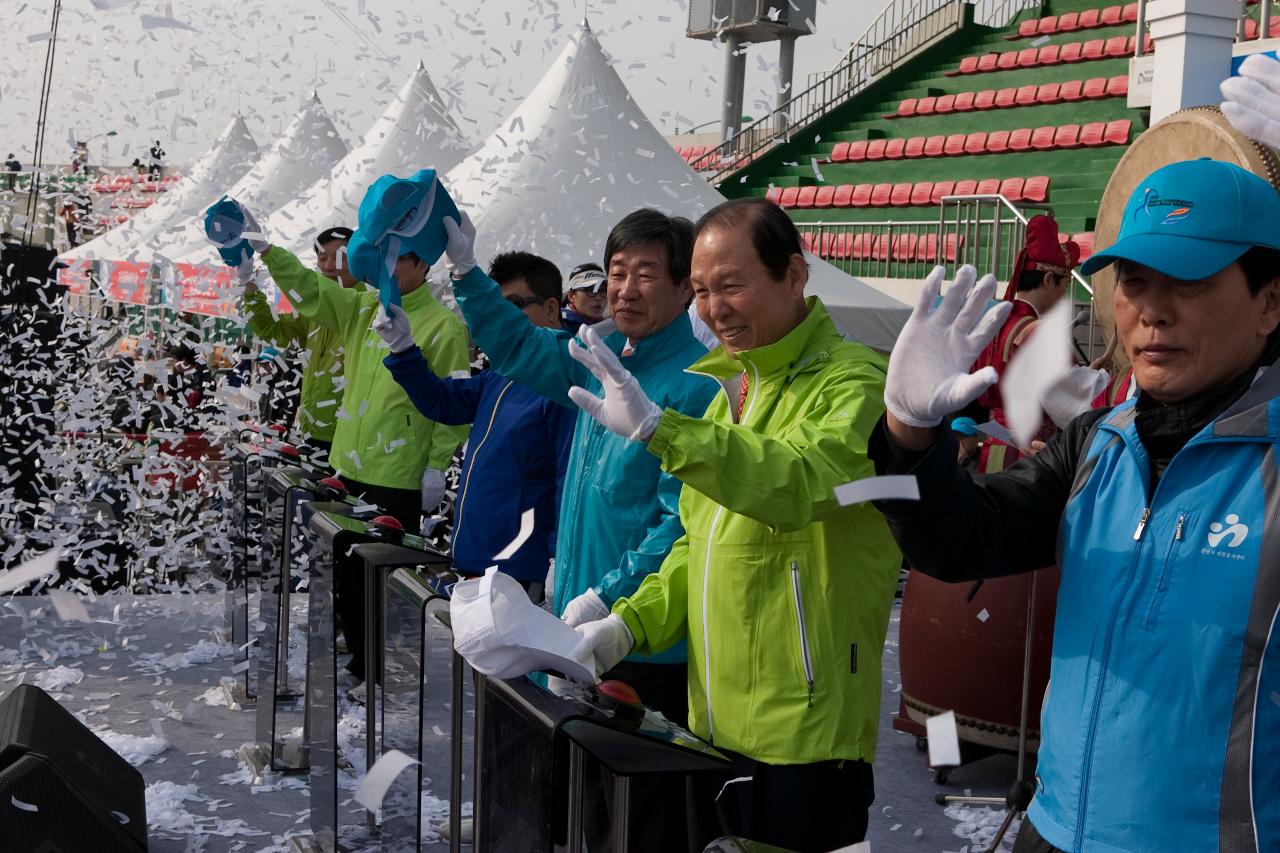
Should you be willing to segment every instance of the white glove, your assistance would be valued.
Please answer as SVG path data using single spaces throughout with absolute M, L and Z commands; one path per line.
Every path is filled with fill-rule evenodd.
M 610 614 L 610 610 L 594 589 L 590 589 L 568 602 L 561 618 L 568 626 L 576 628 L 593 621 L 604 619 Z
M 585 324 L 579 330 L 577 338 L 568 341 L 569 352 L 572 358 L 586 366 L 601 382 L 605 396 L 601 399 L 580 386 L 572 386 L 567 393 L 572 401 L 607 428 L 629 440 L 647 442 L 652 435 L 662 415 L 662 410 L 649 399 L 634 376 L 624 368 L 619 360 L 590 326 Z
M 1012 303 L 1003 303 L 988 311 L 987 306 L 995 291 L 995 277 L 987 274 L 975 288 L 976 270 L 967 264 L 960 269 L 938 308 L 933 310 L 945 272 L 943 266 L 935 267 L 925 281 L 917 304 L 899 336 L 891 354 L 885 392 L 886 408 L 901 422 L 911 427 L 930 428 L 939 425 L 946 415 L 961 409 L 999 379 L 996 370 L 991 365 L 969 375 L 969 368 L 986 345 L 997 333 L 1012 308 Z
M 1240 67 L 1239 76 L 1226 79 L 1219 86 L 1225 100 L 1221 106 L 1223 113 L 1234 128 L 1250 138 L 1274 148 L 1280 147 L 1280 62 L 1260 54 L 1246 58 Z
M 254 266 L 251 259 L 242 263 L 235 268 L 237 279 L 247 293 L 251 293 L 256 292 L 257 288 L 254 273 L 255 273 Z
M 580 660 L 585 659 L 586 652 L 590 652 L 594 660 L 594 666 L 597 677 L 613 668 L 630 653 L 635 644 L 634 638 L 622 618 L 616 614 L 611 614 L 603 619 L 589 622 L 575 628 L 583 638 L 574 651 L 573 657 Z
M 1092 408 L 1092 401 L 1106 388 L 1110 378 L 1106 371 L 1077 366 L 1059 378 L 1044 392 L 1041 402 L 1043 409 L 1057 426 L 1064 429 L 1072 420 Z
M 388 346 L 392 354 L 399 354 L 415 346 L 410 320 L 400 306 L 394 305 L 390 306 L 391 313 L 389 317 L 384 307 L 380 305 L 371 326 Z
M 241 236 L 249 243 L 254 252 L 260 255 L 269 248 L 270 242 L 265 231 L 258 223 L 250 211 L 239 202 L 235 202 L 244 220 L 244 229 Z
M 423 511 L 431 511 L 438 507 L 443 500 L 445 491 L 445 472 L 439 469 L 429 467 L 424 470 L 421 481 L 421 507 Z
M 450 217 L 446 217 L 443 221 L 447 236 L 447 241 L 445 250 L 447 267 L 450 271 L 453 278 L 461 278 L 477 266 L 474 251 L 476 229 L 466 212 L 460 212 L 461 222 L 456 222 Z

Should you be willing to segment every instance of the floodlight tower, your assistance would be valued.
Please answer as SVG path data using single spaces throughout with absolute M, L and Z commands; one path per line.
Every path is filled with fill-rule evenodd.
M 712 40 L 724 35 L 725 65 L 722 105 L 721 139 L 726 140 L 737 134 L 740 129 L 745 82 L 746 48 L 749 44 L 778 41 L 780 45 L 779 57 L 778 130 L 783 130 L 787 119 L 781 108 L 791 97 L 795 44 L 797 38 L 814 32 L 817 0 L 690 0 L 687 37 L 701 40 Z

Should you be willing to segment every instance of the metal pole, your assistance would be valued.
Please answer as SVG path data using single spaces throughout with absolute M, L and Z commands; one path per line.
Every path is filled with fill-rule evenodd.
M 464 669 L 463 658 L 457 652 L 452 651 L 451 758 L 450 805 L 449 825 L 450 829 L 450 853 L 461 853 L 461 824 L 463 745 L 463 735 Z
M 724 47 L 725 53 L 724 87 L 722 101 L 721 140 L 726 142 L 737 135 L 742 116 L 741 104 L 743 86 L 739 82 L 739 67 L 745 65 L 744 61 L 740 63 L 738 54 L 741 43 L 741 35 L 729 32 L 725 37 Z
M 613 793 L 612 850 L 616 853 L 626 853 L 629 849 L 630 795 L 630 778 L 625 776 L 614 776 Z
M 371 770 L 377 758 L 375 713 L 377 682 L 379 674 L 380 633 L 377 629 L 380 621 L 378 604 L 379 592 L 377 579 L 381 571 L 360 561 L 364 574 L 364 644 L 364 665 L 366 694 L 365 709 L 366 731 L 366 774 Z M 366 814 L 366 824 L 372 831 L 377 825 L 375 811 L 369 810 Z
M 790 117 L 785 110 L 794 93 L 793 79 L 796 36 L 785 36 L 780 39 L 779 46 L 779 90 L 777 96 L 777 103 L 775 121 L 775 134 L 779 137 L 783 137 L 788 133 Z
M 1270 37 L 1271 9 L 1271 0 L 1264 0 L 1261 4 L 1259 30 L 1259 38 L 1265 39 Z
M 1136 38 L 1135 57 L 1139 57 L 1145 55 L 1145 43 L 1147 0 L 1138 0 L 1138 5 L 1136 27 Z M 1263 12 L 1264 19 L 1268 14 L 1269 3 L 1264 3 Z
M 284 508 L 285 516 L 282 522 L 281 551 L 278 562 L 279 579 L 277 642 L 275 670 L 272 688 L 275 692 L 274 696 L 292 695 L 288 672 L 290 623 L 291 554 L 292 550 L 293 520 L 300 494 L 297 489 L 288 489 L 285 494 Z
M 488 842 L 487 827 L 487 816 L 484 806 L 483 780 L 485 771 L 485 711 L 487 687 L 487 677 L 476 672 L 475 687 L 475 719 L 473 775 L 473 850 L 485 850 Z
M 568 814 L 568 834 L 567 847 L 568 853 L 583 853 L 583 832 L 584 752 L 572 739 L 569 745 L 569 771 L 568 787 L 569 791 Z

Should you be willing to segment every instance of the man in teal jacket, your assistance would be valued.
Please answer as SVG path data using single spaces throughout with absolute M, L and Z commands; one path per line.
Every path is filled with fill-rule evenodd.
M 642 446 L 615 435 L 581 412 L 576 421 L 560 512 L 554 576 L 554 612 L 569 621 L 588 621 L 606 614 L 613 602 L 634 592 L 645 578 L 658 570 L 672 545 L 684 532 L 678 515 L 679 481 L 661 472 L 659 461 Z M 714 380 L 685 372 L 707 349 L 693 335 L 686 309 L 692 295 L 689 274 L 693 224 L 644 208 L 625 217 L 610 233 L 603 253 L 613 330 L 600 334 L 648 394 L 662 405 L 695 417 L 704 413 L 719 386 Z M 445 220 L 450 237 L 446 248 L 459 305 L 476 342 L 486 352 L 495 370 L 570 408 L 567 392 L 574 384 L 600 390 L 589 370 L 569 356 L 570 337 L 564 332 L 535 327 L 519 308 L 506 302 L 498 286 L 474 264 L 474 227 L 464 215 L 461 225 Z M 605 676 L 631 683 L 645 702 L 678 722 L 687 718 L 686 648 L 683 643 L 659 654 L 628 659 Z M 641 849 L 674 849 L 670 844 L 684 845 L 681 796 L 674 805 L 663 803 L 667 827 L 682 830 Z

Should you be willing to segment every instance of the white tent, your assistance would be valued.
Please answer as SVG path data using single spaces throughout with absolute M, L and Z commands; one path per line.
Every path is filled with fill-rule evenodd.
M 650 123 L 612 67 L 596 37 L 584 21 L 529 96 L 485 143 L 447 175 L 445 182 L 451 194 L 476 222 L 480 252 L 490 258 L 503 250 L 523 249 L 543 255 L 565 270 L 586 260 L 600 261 L 607 233 L 624 215 L 643 206 L 694 219 L 726 199 L 690 169 Z M 843 329 L 859 341 L 887 351 L 909 314 L 909 308 L 812 256 L 810 291 L 821 296 Z
M 194 164 L 188 172 L 165 193 L 159 194 L 156 202 L 123 225 L 66 253 L 63 258 L 91 258 L 113 260 L 151 260 L 146 244 L 154 236 L 172 226 L 200 214 L 226 190 L 247 173 L 259 156 L 259 150 L 241 116 L 236 115 L 209 151 Z
M 299 193 L 315 182 L 317 175 L 326 174 L 349 151 L 314 92 L 304 103 L 281 137 L 266 150 L 253 168 L 233 185 L 218 191 L 238 200 L 257 215 L 264 217 L 297 198 Z M 157 233 L 148 245 L 157 253 L 173 260 L 196 260 L 185 256 L 198 255 L 201 261 L 211 255 L 211 249 L 203 230 L 204 209 L 197 215 Z
M 356 228 L 358 206 L 370 184 L 380 176 L 389 173 L 406 176 L 422 168 L 434 168 L 442 174 L 457 163 L 469 148 L 453 121 L 446 115 L 424 67 L 420 64 L 358 146 L 339 162 L 328 175 L 315 182 L 292 202 L 277 210 L 265 220 L 259 218 L 273 242 L 296 253 L 307 251 L 316 232 L 336 224 Z

